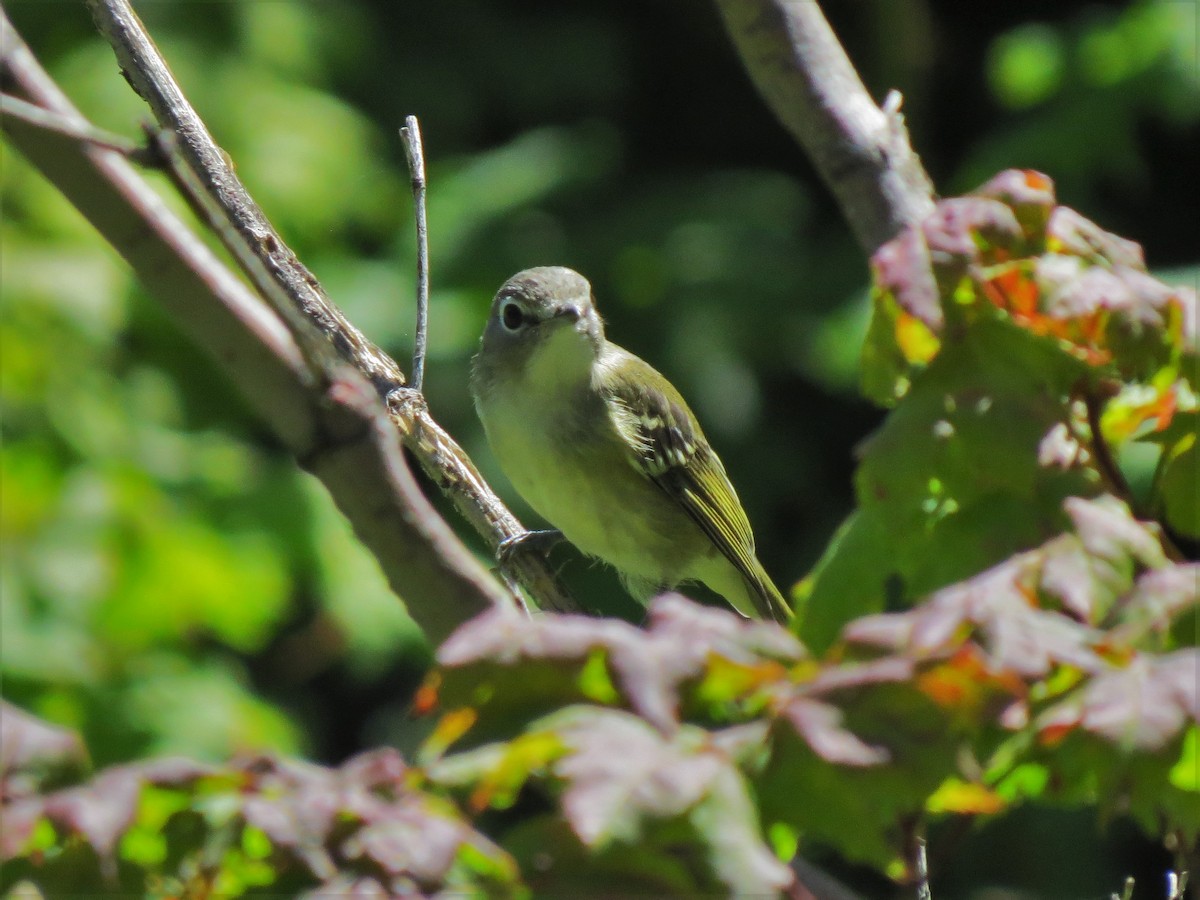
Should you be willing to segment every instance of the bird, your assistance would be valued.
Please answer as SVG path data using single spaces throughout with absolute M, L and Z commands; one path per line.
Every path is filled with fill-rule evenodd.
M 700 582 L 726 600 L 743 616 L 786 622 L 792 617 L 789 605 L 757 559 L 751 526 L 723 466 L 681 395 L 662 374 L 638 357 L 608 340 L 588 280 L 571 268 L 544 266 L 523 270 L 505 281 L 494 297 L 470 375 L 470 390 L 489 445 L 502 470 L 525 501 L 579 550 L 614 567 L 630 594 L 644 602 L 655 594 L 687 582 Z

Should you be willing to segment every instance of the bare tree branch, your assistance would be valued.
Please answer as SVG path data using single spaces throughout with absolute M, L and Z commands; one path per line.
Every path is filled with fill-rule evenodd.
M 91 128 L 37 63 L 0 8 L 0 72 L 4 86 L 63 121 L 76 124 L 81 135 L 65 135 L 17 117 L 5 116 L 0 124 L 8 139 L 70 200 L 129 263 L 139 279 L 199 344 L 209 351 L 283 443 L 324 483 L 367 547 L 377 556 L 394 590 L 409 600 L 410 613 L 433 640 L 440 640 L 467 617 L 510 598 L 479 565 L 420 492 L 405 463 L 395 433 L 372 388 L 354 371 L 345 366 L 321 393 L 312 389 L 317 381 L 284 323 L 241 283 L 163 203 L 120 154 L 80 139 Z
M 111 43 L 126 79 L 150 106 L 160 126 L 178 135 L 181 153 L 252 254 L 256 255 L 277 281 L 291 304 L 329 340 L 340 355 L 366 375 L 384 399 L 406 445 L 432 480 L 445 492 L 461 515 L 476 529 L 495 553 L 502 544 L 527 532 L 485 481 L 466 454 L 431 417 L 423 400 L 410 394 L 399 366 L 351 325 L 327 297 L 314 277 L 295 257 L 242 186 L 229 163 L 182 92 L 127 0 L 86 0 L 100 30 Z M 517 582 L 544 608 L 571 610 L 579 608 L 554 577 L 545 560 L 533 554 L 517 554 L 505 562 Z M 287 310 L 277 310 L 288 322 L 293 320 Z
M 159 125 L 175 134 L 182 157 L 199 177 L 205 191 L 214 197 L 246 244 L 259 255 L 297 308 L 338 350 L 383 391 L 405 385 L 405 377 L 395 362 L 371 343 L 331 303 L 314 276 L 282 240 L 231 169 L 222 152 L 188 100 L 131 6 L 124 0 L 86 0 L 99 30 L 113 47 L 125 79 L 150 108 Z
M 0 116 L 18 118 L 33 126 L 55 132 L 82 142 L 117 151 L 129 160 L 146 153 L 147 149 L 122 136 L 93 126 L 89 123 L 72 120 L 8 94 L 0 94 Z
M 911 223 L 919 221 L 933 211 L 932 184 L 909 143 L 899 108 L 899 95 L 893 91 L 882 109 L 871 99 L 815 0 L 716 0 L 728 30 L 748 71 L 770 109 L 809 155 L 823 180 L 835 195 L 861 246 L 870 253 Z

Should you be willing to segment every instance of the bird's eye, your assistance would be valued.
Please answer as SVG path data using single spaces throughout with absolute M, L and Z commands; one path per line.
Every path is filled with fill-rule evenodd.
M 514 302 L 510 301 L 503 304 L 501 311 L 501 320 L 505 328 L 510 331 L 515 331 L 519 329 L 523 323 L 524 319 L 523 313 L 519 305 Z

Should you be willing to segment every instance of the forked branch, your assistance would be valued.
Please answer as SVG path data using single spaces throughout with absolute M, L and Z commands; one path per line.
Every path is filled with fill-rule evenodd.
M 182 92 L 127 0 L 87 0 L 101 32 L 107 37 L 129 82 L 150 106 L 160 126 L 177 135 L 182 156 L 247 247 L 274 277 L 292 309 L 277 309 L 278 314 L 300 331 L 314 327 L 332 344 L 338 355 L 366 375 L 385 402 L 405 445 L 492 551 L 527 531 L 484 480 L 467 455 L 431 417 L 421 395 L 408 388 L 400 367 L 349 323 L 324 292 L 313 275 L 298 261 L 242 186 L 230 164 Z M 543 607 L 560 610 L 576 609 L 576 604 L 562 589 L 544 560 L 524 553 L 513 558 L 510 565 L 512 577 Z M 297 310 L 306 323 L 295 324 Z

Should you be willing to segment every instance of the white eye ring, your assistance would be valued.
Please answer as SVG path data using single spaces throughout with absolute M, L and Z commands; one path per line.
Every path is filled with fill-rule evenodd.
M 500 320 L 504 328 L 510 332 L 516 332 L 525 324 L 525 315 L 519 304 L 512 300 L 508 300 L 503 303 L 500 310 Z

